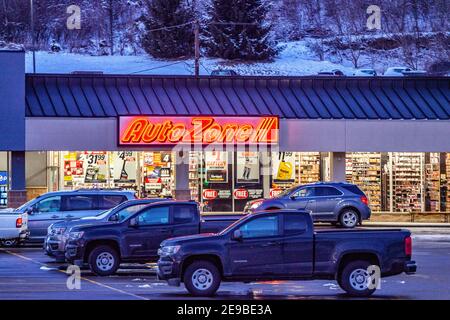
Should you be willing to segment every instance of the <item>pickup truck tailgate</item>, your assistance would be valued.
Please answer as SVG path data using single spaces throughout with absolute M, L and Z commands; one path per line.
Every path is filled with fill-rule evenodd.
M 28 216 L 26 213 L 8 212 L 0 213 L 0 239 L 6 240 L 9 239 L 14 239 L 19 237 L 20 235 L 25 233 L 28 229 Z

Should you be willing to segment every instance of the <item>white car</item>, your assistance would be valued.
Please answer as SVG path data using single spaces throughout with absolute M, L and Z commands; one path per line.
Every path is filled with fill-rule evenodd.
M 8 209 L 0 211 L 0 245 L 5 246 L 10 246 L 15 245 L 22 242 L 26 240 L 29 235 L 28 226 L 28 217 L 27 213 L 22 213 L 18 212 Z
M 355 71 L 354 76 L 377 76 L 376 70 L 367 68 L 368 69 L 359 69 Z

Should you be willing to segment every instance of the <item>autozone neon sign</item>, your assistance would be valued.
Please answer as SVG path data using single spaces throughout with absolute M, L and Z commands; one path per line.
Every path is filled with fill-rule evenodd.
M 274 144 L 278 143 L 279 118 L 275 116 L 261 116 L 239 117 L 215 116 L 125 116 L 119 118 L 119 145 L 164 145 L 187 144 L 199 144 L 203 145 L 214 144 L 249 145 L 268 144 Z

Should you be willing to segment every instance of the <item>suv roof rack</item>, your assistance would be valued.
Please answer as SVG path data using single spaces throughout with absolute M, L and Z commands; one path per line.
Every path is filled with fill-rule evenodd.
M 128 190 L 121 188 L 80 188 L 72 191 L 77 192 L 83 191 L 81 192 L 92 191 L 128 191 L 132 192 L 134 190 Z

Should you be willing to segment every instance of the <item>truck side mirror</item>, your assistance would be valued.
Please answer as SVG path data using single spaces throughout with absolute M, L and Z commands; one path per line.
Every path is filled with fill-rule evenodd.
M 242 241 L 243 238 L 242 231 L 238 229 L 234 231 L 232 236 L 232 240 L 238 241 Z
M 137 228 L 139 224 L 138 223 L 137 219 L 135 218 L 131 218 L 129 224 L 130 228 L 131 227 Z
M 35 206 L 32 206 L 28 208 L 27 207 L 26 212 L 28 215 L 33 215 L 36 211 L 37 213 L 37 210 Z

